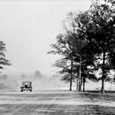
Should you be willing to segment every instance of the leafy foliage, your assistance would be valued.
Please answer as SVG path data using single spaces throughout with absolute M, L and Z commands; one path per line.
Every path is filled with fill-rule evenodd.
M 0 40 L 0 69 L 3 69 L 3 65 L 11 65 L 11 63 L 8 63 L 10 62 L 6 59 L 5 55 L 6 47 L 5 49 L 5 45 L 2 40 L 1 42 Z
M 102 80 L 102 94 L 104 91 L 104 82 L 106 81 L 110 81 L 109 77 L 110 70 L 114 69 L 115 67 L 115 16 L 114 1 L 112 0 L 105 0 L 105 2 L 109 2 L 113 5 L 105 4 L 99 4 L 101 5 L 96 4 L 92 5 L 88 11 L 76 13 L 72 13 L 72 12 L 67 15 L 67 19 L 64 23 L 64 28 L 65 32 L 64 34 L 60 34 L 57 36 L 56 43 L 51 45 L 51 46 L 54 50 L 49 53 L 63 55 L 63 62 L 61 59 L 61 63 L 57 66 L 61 68 L 62 68 L 60 72 L 61 74 L 65 74 L 62 76 L 62 80 L 69 81 L 70 79 L 69 74 L 73 75 L 74 77 L 77 72 L 77 77 L 80 81 L 80 85 L 79 87 L 86 82 L 86 79 L 90 79 L 95 81 Z M 102 70 L 100 78 L 96 78 L 95 71 L 99 70 L 100 69 Z M 92 70 L 87 67 L 93 67 L 93 69 Z M 68 67 L 68 62 L 70 62 L 70 63 Z M 75 77 L 72 78 L 75 79 Z

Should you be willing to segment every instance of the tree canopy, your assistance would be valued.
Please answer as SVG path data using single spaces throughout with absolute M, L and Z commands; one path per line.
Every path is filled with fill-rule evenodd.
M 65 75 L 63 80 L 67 80 L 72 82 L 72 78 L 76 79 L 74 77 L 77 72 L 76 80 L 77 78 L 78 80 L 78 86 L 79 91 L 81 91 L 81 87 L 83 84 L 83 89 L 84 91 L 85 83 L 86 79 L 97 80 L 102 80 L 102 83 L 101 92 L 104 93 L 104 83 L 108 78 L 108 74 L 111 70 L 115 68 L 115 17 L 115 10 L 113 7 L 114 3 L 112 0 L 108 0 L 103 4 L 95 4 L 90 7 L 90 9 L 84 12 L 78 12 L 80 13 L 73 12 L 69 13 L 65 22 L 64 23 L 64 33 L 62 33 L 57 36 L 56 43 L 52 44 L 51 46 L 53 50 L 53 51 L 49 52 L 55 54 L 63 55 L 63 59 L 66 66 L 66 72 L 64 66 L 62 66 L 62 70 L 60 72 L 62 75 L 63 73 L 62 71 L 69 73 L 71 69 L 71 74 Z M 97 79 L 94 73 L 94 72 L 98 70 L 100 69 L 102 70 L 101 77 Z M 69 60 L 72 63 L 68 66 L 70 66 L 70 70 L 68 69 L 67 68 L 67 64 Z M 88 67 L 92 67 L 94 69 L 89 69 Z M 71 79 L 69 79 L 69 75 L 71 75 Z M 111 5 L 106 3 L 108 2 L 112 4 Z M 61 60 L 60 64 L 60 66 L 62 62 Z

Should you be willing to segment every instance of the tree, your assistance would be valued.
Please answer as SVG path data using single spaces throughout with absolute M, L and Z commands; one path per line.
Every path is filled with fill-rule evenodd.
M 8 62 L 10 61 L 6 59 L 5 53 L 6 49 L 5 44 L 3 41 L 0 41 L 0 69 L 3 69 L 3 66 L 6 65 L 10 65 L 12 64 Z
M 102 5 L 94 6 L 95 7 L 91 8 L 90 13 L 91 17 L 90 20 L 91 20 L 87 27 L 87 37 L 88 35 L 87 39 L 92 43 L 95 48 L 95 53 L 98 58 L 100 58 L 100 54 L 101 56 L 101 60 L 99 64 L 97 64 L 101 67 L 102 71 L 102 78 L 101 76 L 102 83 L 101 92 L 104 93 L 104 83 L 107 76 L 108 69 L 109 70 L 110 70 L 112 65 L 114 64 L 110 62 L 112 62 L 111 59 L 112 55 L 115 55 L 114 49 L 115 47 L 115 36 L 114 32 L 115 30 L 114 26 L 115 22 L 114 13 L 110 6 L 106 4 L 100 4 Z
M 34 78 L 35 78 L 39 79 L 43 77 L 43 76 L 39 70 L 37 70 L 34 72 L 34 76 L 33 74 Z
M 73 51 L 71 45 L 72 47 L 71 43 L 72 45 L 70 38 L 72 36 L 68 36 L 67 34 L 60 34 L 57 36 L 56 43 L 55 44 L 51 44 L 51 46 L 53 50 L 47 53 L 49 53 L 58 54 L 63 56 L 63 60 L 65 60 L 66 64 L 69 60 L 70 62 L 70 67 L 69 65 L 70 69 L 66 69 L 67 73 L 69 73 L 68 78 L 70 75 L 70 78 L 68 79 L 70 82 L 70 92 L 72 90 L 72 86 L 73 74 Z M 58 67 L 60 65 L 58 62 Z M 67 75 L 66 76 L 67 78 Z
M 64 79 L 62 80 L 69 80 L 70 82 L 70 89 L 71 91 L 72 83 L 72 78 L 73 80 L 76 73 L 77 73 L 76 81 L 77 81 L 78 90 L 81 91 L 82 84 L 83 82 L 83 90 L 84 90 L 86 78 L 90 78 L 91 80 L 91 77 L 87 77 L 90 75 L 88 73 L 86 76 L 87 70 L 88 72 L 87 66 L 93 65 L 94 59 L 94 50 L 90 50 L 94 48 L 91 48 L 92 44 L 85 38 L 87 38 L 86 33 L 86 27 L 89 22 L 89 18 L 88 12 L 83 12 L 85 13 L 80 12 L 80 13 L 76 15 L 76 13 L 69 13 L 67 17 L 66 24 L 64 24 L 64 28 L 65 32 L 64 34 L 59 34 L 57 37 L 57 41 L 56 43 L 51 45 L 51 46 L 54 50 L 49 53 L 64 55 L 63 62 L 64 60 L 67 66 L 68 60 L 70 63 L 70 68 L 68 67 L 66 67 L 66 70 L 64 66 L 61 66 L 62 69 L 60 73 L 61 73 L 65 75 L 63 77 Z M 58 63 L 58 67 L 60 67 L 60 63 Z M 72 76 L 70 77 L 70 79 L 68 75 Z M 66 71 L 67 74 L 64 74 Z M 61 62 L 62 64 L 62 61 Z
M 77 63 L 76 68 L 79 68 L 79 71 L 76 72 L 79 73 L 79 77 L 77 78 L 78 84 L 78 90 L 81 91 L 81 87 L 83 82 L 83 89 L 84 91 L 85 87 L 86 76 L 89 76 L 85 74 L 89 72 L 86 71 L 88 71 L 87 66 L 91 66 L 94 65 L 94 53 L 95 51 L 92 47 L 91 49 L 92 44 L 86 39 L 87 37 L 86 31 L 87 29 L 87 24 L 89 24 L 90 15 L 89 15 L 87 11 L 85 12 L 79 12 L 78 14 L 76 13 L 69 13 L 68 17 L 69 21 L 69 23 L 66 27 L 65 25 L 66 32 L 68 32 L 68 33 L 71 37 L 71 39 L 70 39 L 72 43 L 71 46 L 74 53 L 74 62 L 76 62 Z M 90 76 L 89 78 L 91 78 Z
M 73 75 L 74 70 L 71 69 L 71 61 L 66 59 L 60 59 L 62 60 L 57 60 L 55 64 L 53 65 L 59 68 L 58 72 L 56 73 L 60 74 L 57 76 L 60 76 L 62 81 L 65 81 L 63 82 L 68 83 L 69 81 L 70 85 L 69 89 L 71 92 L 72 88 L 72 83 L 70 82 L 74 82 L 75 78 L 74 73 Z M 72 72 L 72 77 L 71 75 Z

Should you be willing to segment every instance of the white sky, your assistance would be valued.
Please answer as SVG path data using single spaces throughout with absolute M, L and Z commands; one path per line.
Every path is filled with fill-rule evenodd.
M 51 0 L 50 1 L 46 0 L 42 1 L 18 1 L 9 1 L 5 0 L 7 1 L 0 1 L 0 40 L 2 40 L 6 43 L 7 53 L 7 58 L 11 61 L 12 65 L 10 67 L 6 67 L 4 71 L 13 72 L 33 72 L 37 70 L 41 71 L 43 73 L 48 74 L 52 74 L 54 70 L 52 66 L 52 65 L 58 57 L 53 55 L 48 55 L 47 52 L 50 51 L 50 44 L 55 42 L 56 35 L 60 33 L 59 32 L 61 27 L 62 20 L 66 18 L 66 13 L 70 11 L 75 11 L 88 9 L 91 3 L 91 0 L 71 0 L 73 1 L 67 0 L 68 1 L 63 0 L 59 0 L 55 1 Z

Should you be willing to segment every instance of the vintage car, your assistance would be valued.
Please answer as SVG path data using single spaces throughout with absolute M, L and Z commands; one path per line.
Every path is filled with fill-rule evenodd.
M 29 91 L 32 92 L 32 82 L 30 81 L 23 81 L 22 84 L 21 88 L 21 92 L 25 91 Z

